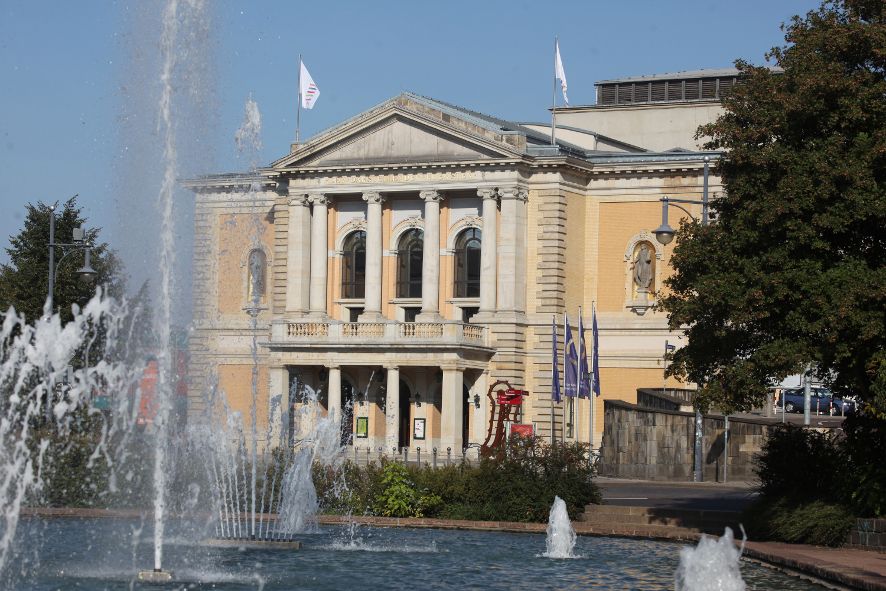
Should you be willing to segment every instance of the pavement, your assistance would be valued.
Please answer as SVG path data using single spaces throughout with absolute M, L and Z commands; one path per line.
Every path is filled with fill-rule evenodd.
M 748 541 L 745 547 L 744 557 L 763 562 L 781 569 L 849 588 L 870 591 L 886 591 L 886 553 L 852 548 L 833 548 L 775 542 L 760 542 Z M 601 489 L 604 504 L 669 509 L 740 511 L 757 497 L 755 483 L 739 482 L 731 483 L 642 481 L 600 477 L 595 480 Z M 581 527 L 576 523 L 577 533 L 592 535 L 625 535 L 635 537 L 652 537 L 691 541 L 693 536 L 674 528 L 672 536 L 657 530 L 626 524 L 620 527 L 608 526 L 603 532 L 599 526 Z

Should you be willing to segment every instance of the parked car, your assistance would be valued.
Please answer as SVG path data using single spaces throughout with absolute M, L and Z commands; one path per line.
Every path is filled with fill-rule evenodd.
M 811 390 L 810 407 L 812 413 L 844 416 L 855 413 L 856 407 L 854 400 L 834 396 L 829 389 L 815 385 Z M 784 411 L 802 413 L 804 409 L 804 388 L 798 388 L 783 389 L 776 405 L 777 410 L 781 410 L 784 404 Z

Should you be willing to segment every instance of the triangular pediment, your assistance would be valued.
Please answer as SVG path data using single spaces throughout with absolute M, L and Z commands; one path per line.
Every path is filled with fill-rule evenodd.
M 410 109 L 410 103 L 400 96 L 311 139 L 271 166 L 276 169 L 306 166 L 319 167 L 358 166 L 362 165 L 472 161 L 520 157 L 521 151 L 515 141 L 504 132 L 495 133 L 443 112 L 436 112 L 432 109 Z

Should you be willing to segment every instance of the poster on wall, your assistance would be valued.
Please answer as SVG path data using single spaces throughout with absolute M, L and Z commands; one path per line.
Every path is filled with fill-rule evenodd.
M 358 417 L 356 425 L 356 436 L 359 438 L 368 438 L 368 417 Z
M 426 419 L 422 418 L 415 418 L 414 421 L 414 426 L 413 439 L 418 440 L 425 440 L 425 423 Z

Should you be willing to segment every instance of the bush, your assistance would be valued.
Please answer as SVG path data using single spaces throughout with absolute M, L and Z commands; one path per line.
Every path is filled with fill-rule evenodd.
M 825 546 L 841 546 L 846 540 L 856 520 L 851 512 L 842 506 L 817 501 L 795 506 L 785 499 L 773 502 L 763 498 L 751 506 L 743 515 L 743 520 L 749 536 L 759 540 L 777 540 L 792 543 L 798 543 Z
M 835 436 L 791 425 L 780 425 L 774 429 L 764 443 L 756 471 L 760 481 L 760 491 L 763 497 L 771 499 L 787 499 L 797 504 L 815 500 L 838 502 L 843 497 L 842 490 L 846 480 L 847 462 Z
M 314 475 L 323 510 L 328 512 L 401 516 L 423 516 L 456 519 L 542 522 L 546 520 L 555 495 L 563 498 L 571 517 L 575 518 L 588 503 L 600 502 L 600 495 L 592 480 L 585 447 L 580 444 L 548 445 L 538 438 L 516 438 L 496 456 L 482 459 L 478 465 L 458 464 L 438 468 L 406 466 L 391 461 L 364 467 L 347 464 L 338 477 L 327 471 L 315 469 Z
M 886 421 L 868 414 L 860 413 L 846 419 L 843 425 L 845 436 L 842 446 L 848 468 L 847 488 L 844 495 L 858 516 L 886 516 Z

